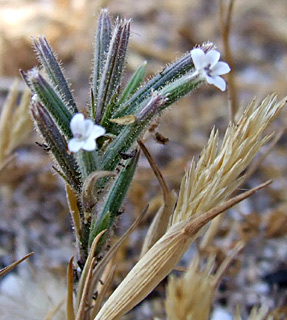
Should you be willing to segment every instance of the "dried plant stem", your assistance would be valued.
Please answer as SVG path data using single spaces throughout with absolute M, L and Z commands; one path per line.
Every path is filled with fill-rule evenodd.
M 138 143 L 146 157 L 155 175 L 159 182 L 162 191 L 163 197 L 163 204 L 158 211 L 155 216 L 150 227 L 149 228 L 143 244 L 141 255 L 142 256 L 148 251 L 161 236 L 163 236 L 167 229 L 169 219 L 173 211 L 176 201 L 177 197 L 175 193 L 170 191 L 159 169 L 148 150 L 142 141 L 138 139 Z
M 54 319 L 54 317 L 56 314 L 60 309 L 64 303 L 65 301 L 63 300 L 55 306 L 47 315 L 44 320 L 50 320 Z
M 17 156 L 17 154 L 15 153 L 13 154 L 12 154 L 6 157 L 4 161 L 3 159 L 3 162 L 0 163 L 0 172 L 1 174 L 4 170 L 4 169 L 8 167 L 9 164 L 10 166 L 12 162 L 13 163 L 15 160 Z
M 98 292 L 97 298 L 93 307 L 90 313 L 91 315 L 89 319 L 93 319 L 96 316 L 100 309 L 102 305 L 102 303 L 105 297 L 107 292 L 112 284 L 114 277 L 116 267 L 117 266 L 113 265 L 113 260 L 111 260 L 106 269 L 103 275 L 102 280 L 103 285 L 101 285 L 100 291 L 96 291 Z
M 242 251 L 244 247 L 244 243 L 241 241 L 236 244 L 231 253 L 223 262 L 218 269 L 216 273 L 215 284 L 215 288 L 219 286 L 220 281 L 226 271 L 232 262 L 235 257 Z
M 89 268 L 86 277 L 83 290 L 82 293 L 77 315 L 76 320 L 83 320 L 87 319 L 85 316 L 87 306 L 92 302 L 88 300 L 87 300 L 90 282 L 91 282 L 93 269 L 96 261 L 96 258 L 94 257 L 89 264 Z M 97 243 L 98 241 L 100 239 L 97 239 Z M 103 234 L 98 234 L 101 235 Z
M 74 308 L 73 303 L 73 292 L 74 286 L 73 273 L 73 257 L 72 257 L 69 262 L 67 272 L 67 295 L 66 310 L 67 320 L 75 320 Z
M 166 182 L 159 169 L 148 150 L 142 140 L 138 139 L 140 140 L 137 141 L 142 150 L 150 165 L 160 185 L 163 195 L 165 202 L 170 194 L 170 192 Z
M 9 272 L 13 269 L 19 264 L 22 262 L 27 259 L 35 253 L 33 252 L 30 253 L 26 255 L 22 258 L 13 263 L 6 267 L 0 270 L 0 278 Z
M 230 33 L 231 25 L 232 12 L 234 5 L 234 0 L 230 0 L 226 10 L 224 2 L 225 1 L 221 0 L 219 2 L 219 12 L 221 32 L 224 50 L 225 58 L 226 62 L 228 63 L 232 70 L 234 70 L 234 64 L 232 55 L 229 42 Z M 236 85 L 235 81 L 234 72 L 230 72 L 227 76 L 229 89 L 228 91 L 229 97 L 230 107 L 229 105 L 230 111 L 230 121 L 234 122 L 234 117 L 238 110 L 238 101 Z
M 87 292 L 85 288 L 89 288 L 86 286 L 89 285 L 91 281 L 87 281 L 90 280 L 90 273 L 93 268 L 91 270 L 91 265 L 93 265 L 94 267 L 93 261 L 95 254 L 97 245 L 101 237 L 106 231 L 107 230 L 103 230 L 96 236 L 92 244 L 90 252 L 88 256 L 82 272 L 77 292 L 76 306 L 76 310 L 80 309 L 80 305 L 83 299 L 84 292 L 85 290 L 85 295 L 87 295 Z

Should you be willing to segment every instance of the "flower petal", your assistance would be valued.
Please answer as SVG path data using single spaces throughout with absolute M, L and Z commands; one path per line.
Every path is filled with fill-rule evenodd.
M 198 69 L 203 69 L 206 65 L 206 60 L 205 53 L 202 49 L 198 48 L 194 48 L 196 49 L 192 49 L 190 53 L 194 64 L 195 69 L 200 70 Z
M 85 132 L 84 136 L 87 138 L 91 135 L 93 131 L 94 125 L 93 121 L 89 119 L 85 119 Z
M 210 84 L 214 85 L 215 81 L 215 78 L 210 76 L 205 75 L 207 76 L 205 78 L 208 84 Z
M 105 128 L 99 125 L 93 125 L 93 127 L 92 131 L 89 136 L 92 137 L 94 138 L 92 139 L 97 139 L 99 137 L 104 135 L 106 131 Z
M 217 76 L 225 74 L 227 74 L 231 69 L 227 63 L 225 62 L 221 62 L 221 61 L 217 63 L 216 64 L 212 69 L 212 74 L 213 76 Z
M 219 52 L 215 50 L 211 50 L 206 53 L 206 61 L 207 63 L 205 64 L 209 65 L 210 63 L 210 69 L 212 69 L 218 62 L 220 58 L 220 52 Z
M 221 91 L 225 91 L 226 89 L 226 84 L 225 80 L 221 77 L 219 76 L 217 76 L 213 78 L 214 82 L 213 80 L 213 85 L 220 89 Z
M 78 113 L 74 115 L 71 120 L 70 125 L 71 130 L 74 136 L 78 134 L 79 134 L 83 135 L 85 131 L 85 122 L 84 115 L 82 113 Z
M 97 147 L 95 139 L 94 139 L 90 137 L 89 138 L 85 140 L 82 148 L 83 149 L 87 151 L 94 151 L 96 148 Z
M 82 148 L 84 141 L 79 141 L 78 139 L 74 138 L 73 138 L 68 141 L 68 147 L 69 151 L 74 152 L 74 153 L 79 151 Z

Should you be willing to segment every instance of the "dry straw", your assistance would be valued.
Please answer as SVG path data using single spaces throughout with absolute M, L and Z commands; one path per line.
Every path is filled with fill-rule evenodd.
M 189 170 L 185 174 L 181 186 L 178 202 L 167 231 L 137 263 L 110 297 L 95 318 L 95 320 L 116 320 L 126 313 L 147 296 L 161 280 L 169 274 L 179 261 L 194 240 L 198 237 L 202 227 L 221 213 L 266 185 L 270 182 L 257 187 L 221 204 L 236 189 L 242 178 L 242 174 L 256 154 L 260 147 L 269 140 L 270 136 L 261 136 L 265 129 L 277 115 L 285 103 L 285 99 L 277 102 L 275 95 L 269 95 L 258 107 L 254 100 L 246 110 L 236 125 L 232 124 L 228 127 L 221 146 L 218 151 L 218 133 L 213 130 L 207 145 L 203 151 L 197 164 L 193 160 Z
M 194 319 L 199 320 L 205 320 L 209 319 L 211 307 L 214 297 L 215 292 L 224 273 L 234 258 L 243 247 L 243 243 L 239 242 L 225 259 L 214 274 L 216 256 L 213 254 L 208 258 L 204 269 L 200 271 L 201 259 L 199 255 L 193 260 L 184 276 L 179 278 L 171 277 L 170 276 L 167 288 L 167 296 L 165 305 L 167 317 L 168 320 L 190 320 Z
M 19 105 L 17 107 L 18 89 L 18 81 L 15 80 L 11 88 L 4 104 L 2 110 L 0 121 L 0 163 L 2 163 L 11 153 L 27 136 L 31 132 L 32 126 L 32 122 L 30 118 L 29 112 L 30 98 L 30 90 L 26 89 L 22 95 L 20 101 Z

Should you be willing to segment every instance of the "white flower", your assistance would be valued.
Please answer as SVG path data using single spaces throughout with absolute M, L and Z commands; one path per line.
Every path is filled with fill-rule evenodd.
M 190 51 L 191 56 L 196 70 L 194 76 L 199 75 L 202 80 L 206 80 L 208 84 L 212 84 L 217 87 L 222 91 L 225 91 L 226 87 L 226 83 L 224 79 L 220 75 L 226 74 L 231 70 L 228 64 L 224 62 L 219 61 L 220 57 L 220 52 L 215 50 L 211 50 L 206 53 L 200 48 L 196 48 Z
M 68 141 L 68 149 L 72 152 L 77 152 L 81 149 L 88 151 L 92 151 L 96 149 L 97 145 L 95 139 L 105 134 L 105 130 L 102 126 L 96 125 L 89 119 L 85 119 L 83 113 L 76 113 L 72 118 L 70 123 L 70 127 L 73 135 L 73 138 Z

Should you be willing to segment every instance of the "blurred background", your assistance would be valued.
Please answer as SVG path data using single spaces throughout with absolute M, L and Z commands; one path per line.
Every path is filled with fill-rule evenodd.
M 221 29 L 222 17 L 226 18 L 229 1 L 165 0 L 54 0 L 37 1 L 21 0 L 0 1 L 0 108 L 15 78 L 20 78 L 18 69 L 27 70 L 38 64 L 32 45 L 31 36 L 45 35 L 60 60 L 73 90 L 78 106 L 83 109 L 89 100 L 89 84 L 92 67 L 93 47 L 98 14 L 101 7 L 108 7 L 112 17 L 131 18 L 132 22 L 128 59 L 124 76 L 128 79 L 132 73 L 145 59 L 148 63 L 147 78 L 151 76 L 198 44 L 209 41 L 215 44 L 225 60 L 225 49 Z M 32 269 L 36 280 L 38 272 L 43 269 L 64 282 L 67 262 L 74 253 L 73 238 L 63 183 L 53 170 L 49 156 L 35 142 L 40 140 L 31 128 L 31 133 L 17 149 L 17 156 L 11 166 L 8 174 L 0 176 L 0 269 L 31 251 L 35 252 L 34 256 L 16 271 L 18 276 L 30 278 Z M 283 133 L 277 145 L 269 154 L 245 187 L 249 188 L 268 179 L 274 179 L 272 186 L 248 200 L 227 216 L 214 247 L 218 252 L 221 245 L 230 247 L 240 238 L 247 242 L 246 248 L 223 284 L 215 303 L 232 312 L 239 303 L 245 316 L 254 304 L 262 302 L 274 309 L 283 308 L 284 302 L 283 294 L 287 281 L 286 225 L 287 221 L 286 202 L 286 133 Z M 274 91 L 281 99 L 286 95 L 287 81 L 287 2 L 280 0 L 236 0 L 234 4 L 231 17 L 229 45 L 233 66 L 234 88 L 239 106 L 243 109 L 256 97 L 259 101 Z M 222 136 L 229 122 L 229 93 L 223 93 L 211 86 L 203 86 L 164 113 L 158 127 L 159 132 L 170 140 L 167 145 L 161 145 L 151 138 L 147 145 L 159 166 L 170 187 L 178 191 L 184 170 L 193 157 L 197 157 L 207 141 L 211 129 L 215 126 Z M 146 160 L 142 158 L 122 216 L 114 233 L 119 235 L 127 228 L 149 201 L 151 207 L 149 215 L 139 231 L 134 233 L 119 254 L 117 281 L 121 279 L 137 260 L 143 237 L 153 214 L 161 204 L 161 196 L 157 182 Z M 126 319 L 152 319 L 152 315 L 163 317 L 164 284 L 157 289 L 153 295 Z M 268 133 L 286 128 L 286 107 Z M 283 269 L 282 278 L 263 278 Z M 24 83 L 20 80 L 18 88 L 20 93 L 25 89 Z M 6 278 L 3 288 L 12 287 Z M 220 17 L 220 2 L 225 10 Z

